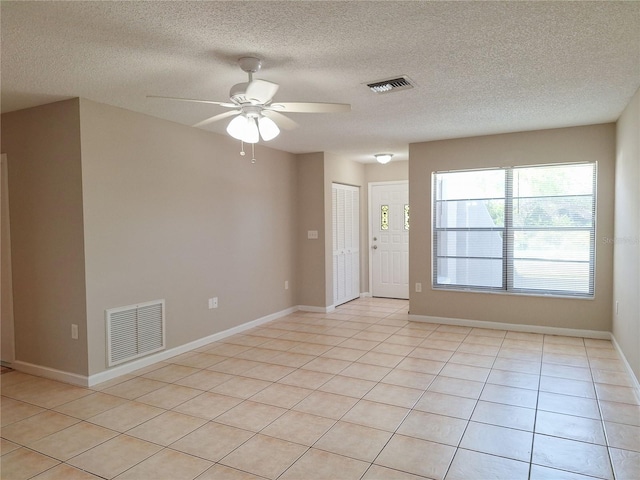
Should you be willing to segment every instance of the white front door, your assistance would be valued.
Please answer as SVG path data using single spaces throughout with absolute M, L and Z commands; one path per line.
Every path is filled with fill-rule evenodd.
M 360 296 L 360 282 L 359 271 L 360 267 L 359 256 L 359 198 L 360 192 L 359 188 L 340 184 L 332 184 L 333 226 L 333 305 L 337 306 Z
M 377 297 L 409 299 L 409 217 L 408 182 L 403 182 L 394 182 L 374 183 L 370 184 L 370 247 L 371 295 Z

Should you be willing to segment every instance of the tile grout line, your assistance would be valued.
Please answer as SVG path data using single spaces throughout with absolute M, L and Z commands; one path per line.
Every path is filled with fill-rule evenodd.
M 327 434 L 354 408 L 362 400 L 363 400 L 366 395 L 378 385 L 381 383 L 378 381 L 363 395 L 359 398 L 357 402 L 344 413 L 340 417 L 339 419 L 330 419 L 334 421 L 333 425 L 326 430 L 325 433 L 318 437 L 312 445 L 308 447 L 306 451 L 284 471 L 282 473 L 278 478 L 282 477 L 287 471 L 293 467 L 298 460 L 308 452 Z M 328 380 L 319 387 L 326 385 L 329 381 L 337 376 L 348 367 L 346 367 L 336 374 L 330 379 Z M 360 478 L 361 478 L 366 474 L 373 464 L 372 460 L 369 464 L 369 465 Z M 347 458 L 351 458 L 355 460 L 362 461 L 362 460 L 351 457 L 345 455 L 341 455 Z M 321 449 L 320 450 L 327 452 L 331 454 L 335 454 L 336 453 L 328 451 Z M 357 362 L 357 360 L 351 362 L 351 365 Z M 302 400 L 296 404 L 297 405 L 304 400 Z M 359 358 L 367 354 L 365 353 Z M 352 339 L 353 337 L 347 337 Z M 318 392 L 318 389 L 314 390 Z M 378 342 L 379 344 L 383 342 Z M 389 440 L 392 438 L 391 436 Z M 380 450 L 384 449 L 384 447 Z M 370 352 L 371 350 L 367 351 Z M 382 317 L 385 318 L 387 317 Z M 307 398 L 309 397 L 304 397 Z M 386 447 L 386 442 L 385 445 Z
M 544 336 L 543 339 L 542 350 L 540 356 L 540 365 L 538 375 L 538 387 L 536 393 L 536 402 L 535 407 L 534 420 L 532 428 L 531 451 L 529 465 L 529 470 L 528 479 L 531 480 L 533 469 L 533 464 L 534 452 L 536 436 L 536 430 L 538 418 L 538 410 L 540 398 L 540 390 L 542 379 L 542 373 L 544 362 Z
M 347 340 L 352 338 L 361 333 L 368 331 L 376 333 L 388 333 L 385 339 L 380 341 L 376 341 L 376 346 L 372 347 L 367 350 L 362 350 L 365 352 L 361 356 L 354 360 L 349 360 L 351 366 L 355 363 L 361 363 L 364 365 L 376 365 L 374 364 L 359 362 L 359 361 L 363 356 L 372 351 L 379 346 L 385 343 L 391 336 L 400 334 L 398 333 L 407 327 L 406 323 L 404 326 L 400 325 L 394 325 L 392 326 L 397 327 L 394 332 L 376 332 L 376 330 L 369 330 L 372 326 L 378 325 L 382 326 L 383 325 L 391 327 L 390 325 L 384 323 L 386 319 L 393 315 L 396 315 L 397 311 L 396 313 L 389 313 L 385 316 L 377 319 L 376 322 L 370 323 L 366 327 L 362 328 L 362 322 L 357 322 L 358 315 L 354 315 L 353 318 L 354 323 L 359 323 L 360 328 L 357 333 L 352 333 L 351 336 L 347 337 L 340 343 L 335 345 L 331 344 L 327 344 L 321 343 L 316 345 L 323 345 L 331 348 L 323 353 L 319 354 L 313 354 L 314 358 L 299 366 L 295 368 L 294 372 L 302 370 L 307 371 L 313 372 L 317 372 L 317 370 L 309 370 L 301 368 L 314 360 L 322 357 L 326 353 L 332 349 L 338 347 Z M 427 385 L 421 388 L 422 391 L 416 401 L 414 401 L 398 424 L 385 444 L 380 451 L 376 456 L 373 461 L 369 462 L 369 467 L 365 471 L 364 476 L 370 470 L 376 460 L 392 438 L 396 435 L 398 431 L 409 415 L 413 412 L 415 407 L 418 403 L 424 396 L 430 387 L 433 383 L 438 377 L 445 378 L 459 378 L 457 377 L 449 377 L 445 375 L 441 375 L 442 370 L 448 365 L 458 365 L 474 367 L 480 365 L 475 365 L 470 361 L 467 363 L 458 363 L 454 360 L 453 362 L 451 359 L 456 353 L 472 353 L 470 352 L 462 352 L 459 350 L 470 335 L 473 330 L 472 329 L 467 332 L 462 340 L 458 344 L 456 348 L 450 356 L 443 364 Z M 483 383 L 482 389 L 479 395 L 475 400 L 475 404 L 469 417 L 466 421 L 467 423 L 464 430 L 461 435 L 460 440 L 455 448 L 455 451 L 451 461 L 447 468 L 447 473 L 450 469 L 455 456 L 460 449 L 460 443 L 470 423 L 474 413 L 478 407 L 479 401 L 480 403 L 480 398 L 487 387 L 491 373 L 498 370 L 502 371 L 502 369 L 495 367 L 497 360 L 499 357 L 500 350 L 503 346 L 506 338 L 506 334 L 502 339 L 498 350 L 493 356 L 493 360 L 490 367 L 488 367 L 488 373 Z M 596 385 L 593 369 L 594 369 L 593 365 L 591 361 L 591 356 L 587 353 L 587 358 L 590 377 L 591 381 L 590 382 L 594 389 L 596 398 L 595 399 L 598 406 L 598 410 L 600 418 L 600 424 L 605 436 L 606 447 L 607 447 L 608 458 L 612 474 L 613 474 L 615 478 L 615 471 L 613 467 L 613 461 L 611 455 L 611 447 L 609 443 L 609 437 L 607 433 L 606 428 L 604 424 L 604 416 L 603 416 L 601 400 L 599 392 L 595 388 L 595 383 Z M 537 426 L 538 418 L 538 410 L 540 399 L 541 391 L 540 389 L 541 387 L 543 368 L 545 364 L 544 358 L 541 358 L 540 362 L 540 366 L 538 368 L 538 374 L 537 387 L 534 420 L 534 424 L 532 434 L 532 441 L 531 454 L 529 464 L 529 477 L 532 473 L 533 457 L 533 446 L 535 442 L 535 431 Z M 324 372 L 320 371 L 320 373 L 327 373 L 331 375 L 325 382 L 318 386 L 312 389 L 314 391 L 312 392 L 289 408 L 285 408 L 283 413 L 273 420 L 267 425 L 263 427 L 257 432 L 252 431 L 253 435 L 246 441 L 242 445 L 259 434 L 271 424 L 276 421 L 288 412 L 296 410 L 292 409 L 305 399 L 314 392 L 323 392 L 322 390 L 319 390 L 322 386 L 341 374 L 348 366 L 345 366 L 343 369 L 335 373 L 331 372 Z M 427 340 L 441 325 L 439 323 L 437 328 L 430 332 L 428 336 L 424 338 L 421 342 L 416 345 L 404 345 L 407 346 L 411 346 L 412 347 L 408 352 L 401 355 L 396 354 L 404 359 L 411 358 L 421 358 L 419 357 L 409 357 L 419 348 L 429 348 L 423 345 Z M 370 393 L 373 389 L 380 385 L 395 385 L 393 384 L 388 384 L 384 382 L 384 378 L 390 373 L 396 370 L 398 364 L 393 367 L 385 367 L 391 370 L 380 379 L 375 382 L 365 393 L 358 398 L 356 403 L 364 399 L 364 397 Z M 171 382 L 167 382 L 165 379 L 160 381 L 166 385 L 150 392 L 144 393 L 137 397 L 131 399 L 124 397 L 117 397 L 129 402 L 137 402 L 139 398 L 153 392 L 165 387 L 169 385 L 178 385 L 175 383 L 181 379 L 177 379 Z M 272 385 L 277 384 L 280 379 L 284 378 L 284 377 L 274 380 L 265 380 L 253 377 L 246 377 L 245 375 L 250 369 L 237 374 L 230 374 L 235 378 L 246 378 L 253 379 L 270 382 L 271 386 Z M 323 325 L 326 327 L 326 331 L 306 332 L 306 333 L 314 335 L 324 335 L 333 336 L 331 330 L 338 327 L 335 325 L 332 326 L 328 325 Z M 322 435 L 314 442 L 314 445 L 340 421 L 350 411 L 355 407 L 352 407 L 343 414 L 338 420 L 332 419 L 333 423 L 331 427 Z M 164 413 L 174 411 L 174 409 L 190 400 L 186 400 L 169 409 L 161 407 L 164 412 L 162 412 L 156 416 L 141 423 L 140 426 L 152 420 L 158 416 Z M 251 398 L 267 388 L 269 388 L 270 385 L 265 385 L 263 388 L 257 391 L 250 396 L 246 398 L 242 397 L 243 398 L 237 397 L 240 401 L 239 405 L 248 400 L 252 402 Z M 254 345 L 243 345 L 247 347 L 247 349 L 243 351 L 247 351 L 253 348 L 262 348 L 259 346 L 269 342 L 269 340 L 266 340 L 260 344 Z M 306 449 L 287 469 L 294 465 L 304 454 L 310 450 L 313 446 L 309 446 L 305 445 Z M 116 438 L 121 435 L 132 436 L 126 433 L 140 425 L 137 425 L 124 432 L 114 431 L 117 436 L 113 438 Z M 208 390 L 201 392 L 198 396 L 204 393 L 211 392 L 211 390 L 231 380 L 231 378 L 224 381 L 219 384 L 215 385 Z M 159 453 L 165 449 L 171 449 L 170 445 L 164 446 L 165 445 L 155 444 L 160 447 L 160 451 L 150 456 L 157 455 L 155 454 Z M 313 339 L 304 339 L 296 340 L 297 343 L 313 343 Z M 544 347 L 546 343 L 547 336 L 543 336 L 543 342 L 542 346 L 543 348 L 542 353 L 542 357 L 544 357 Z M 90 396 L 96 393 L 100 393 L 101 390 L 87 389 L 91 392 L 87 395 Z M 207 370 L 209 368 L 194 367 L 188 366 L 188 367 L 196 369 L 200 372 Z M 271 364 L 270 360 L 260 360 L 259 363 L 263 364 L 278 365 L 276 364 Z M 53 407 L 49 408 L 45 408 L 45 411 L 50 411 L 56 413 L 61 413 L 52 409 L 57 407 Z M 75 425 L 82 422 L 91 423 L 87 420 L 80 418 Z M 346 321 L 342 321 L 340 325 L 344 325 L 344 328 L 348 328 L 348 325 L 345 325 L 350 321 L 344 320 Z M 180 365 L 167 362 L 165 362 L 169 364 L 167 365 L 163 361 L 163 365 L 158 368 L 170 365 Z M 571 394 L 570 394 L 564 393 L 558 393 L 558 395 L 569 396 L 576 396 Z M 234 357 L 227 357 L 227 359 L 236 358 L 236 356 L 241 354 L 243 352 L 237 352 Z M 214 422 L 216 417 L 213 419 L 207 419 L 206 421 L 207 423 Z M 575 355 L 572 353 L 559 353 L 559 355 Z M 141 376 L 145 374 L 141 374 L 133 378 L 147 378 L 145 377 Z M 571 364 L 558 363 L 557 365 L 562 365 L 571 366 Z M 218 417 L 228 411 L 236 407 L 231 407 L 230 409 L 218 415 Z M 404 371 L 417 373 L 412 370 L 408 370 L 400 369 L 400 370 Z M 379 403 L 389 405 L 394 405 L 383 401 Z M 71 400 L 60 405 L 63 405 L 72 402 L 76 400 Z M 105 412 L 118 407 L 116 406 L 105 410 Z M 313 321 L 313 317 L 309 317 L 306 321 Z M 285 351 L 287 352 L 296 347 L 294 346 Z M 14 400 L 22 402 L 24 400 L 19 400 L 19 397 Z M 32 415 L 20 420 L 21 421 L 31 417 Z M 141 402 L 146 405 L 150 405 L 156 407 L 152 404 L 148 404 Z M 295 330 L 288 330 L 288 332 L 295 332 Z M 38 404 L 31 404 L 41 408 Z M 42 438 L 45 438 L 53 434 L 49 434 Z M 131 379 L 125 379 L 122 383 L 126 381 Z M 212 462 L 213 464 L 217 464 L 219 462 Z M 354 398 L 349 395 L 345 395 L 348 397 Z M 71 427 L 66 427 L 63 431 Z M 354 457 L 345 456 L 348 458 L 352 458 Z M 25 448 L 29 449 L 29 447 L 23 446 Z M 515 370 L 512 372 L 517 373 L 517 371 Z M 35 452 L 41 454 L 47 456 L 39 452 Z M 269 337 L 261 337 L 264 338 L 271 338 Z M 582 339 L 583 343 L 584 346 L 584 339 Z M 551 364 L 556 365 L 556 362 Z M 407 388 L 414 388 L 412 387 L 404 387 Z M 556 467 L 548 467 L 551 468 L 558 468 Z M 198 373 L 197 371 L 192 374 Z M 557 377 L 560 378 L 566 378 L 564 377 Z M 371 318 L 377 318 L 376 316 Z M 247 335 L 251 335 L 248 332 Z M 259 334 L 254 336 L 260 336 Z M 237 343 L 232 345 L 238 345 Z M 481 368 L 487 368 L 486 366 Z M 191 386 L 186 388 L 192 388 Z M 330 392 L 324 392 L 326 393 L 332 393 Z M 183 415 L 189 415 L 188 413 Z M 78 418 L 72 416 L 72 418 Z M 199 416 L 194 418 L 200 418 Z M 109 440 L 105 440 L 103 443 Z M 512 387 L 515 388 L 520 388 L 518 387 Z M 560 438 L 565 438 L 563 437 L 557 437 Z M 281 335 L 286 335 L 286 333 Z M 435 347 L 439 350 L 441 349 Z M 237 358 L 242 360 L 242 358 Z M 549 343 L 550 345 L 553 343 Z M 95 448 L 96 446 L 91 448 Z M 235 448 L 239 448 L 239 446 Z
M 477 407 L 483 392 L 486 387 L 489 377 L 498 357 L 499 349 L 495 356 L 484 383 L 482 389 L 479 394 L 474 406 L 470 414 L 465 427 L 458 441 L 456 448 L 447 468 L 443 476 L 443 479 L 446 479 L 454 460 L 460 449 L 462 441 Z M 506 334 L 505 332 L 505 336 L 500 343 L 500 348 L 502 347 Z M 474 329 L 470 329 L 469 333 L 465 337 L 465 339 L 468 338 L 469 334 Z M 460 345 L 462 345 L 462 341 Z
M 591 358 L 587 352 L 587 362 L 589 366 L 589 373 L 591 377 L 591 382 L 593 386 L 598 411 L 600 418 L 600 424 L 603 432 L 606 445 L 607 457 L 612 475 L 612 479 L 616 480 L 616 472 L 614 463 L 611 454 L 611 448 L 609 437 L 609 433 L 606 426 L 603 413 L 601 404 L 600 395 L 596 386 L 596 380 L 593 374 L 593 369 L 591 363 Z

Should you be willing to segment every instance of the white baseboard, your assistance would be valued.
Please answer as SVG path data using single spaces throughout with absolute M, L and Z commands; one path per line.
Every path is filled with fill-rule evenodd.
M 161 351 L 143 358 L 88 376 L 89 377 L 16 360 L 12 363 L 11 367 L 18 371 L 56 380 L 75 385 L 86 387 L 90 387 L 167 359 L 239 333 L 298 311 L 298 307 L 291 307 L 286 309 L 231 328 L 168 350 Z
M 372 294 L 369 292 L 363 292 L 360 294 L 360 298 L 372 298 Z
M 607 340 L 611 340 L 613 344 L 624 364 L 627 372 L 631 378 L 636 389 L 640 390 L 640 383 L 614 336 L 611 332 L 543 326 L 515 324 L 462 319 L 442 317 L 426 316 L 410 314 L 408 319 L 413 321 L 482 328 L 504 330 L 555 335 L 569 336 Z
M 85 387 L 89 387 L 89 381 L 87 376 L 72 373 L 51 368 L 25 362 L 16 359 L 11 365 L 13 369 L 21 372 L 55 380 L 74 385 Z
M 144 358 L 93 375 L 89 377 L 89 386 L 92 386 L 150 365 L 204 346 L 261 325 L 290 314 L 296 312 L 298 307 L 291 307 L 289 308 L 231 328 L 168 350 L 162 351 Z
M 332 305 L 326 307 L 312 306 L 300 305 L 296 308 L 300 311 L 308 312 L 313 313 L 330 313 L 334 311 L 336 306 Z
M 286 309 L 231 328 L 226 330 L 137 360 L 90 376 L 85 376 L 17 360 L 11 362 L 11 368 L 26 373 L 84 387 L 90 387 L 186 352 L 190 351 L 288 315 L 299 310 L 318 313 L 330 313 L 335 307 L 296 306 Z M 640 390 L 640 384 L 613 334 L 609 332 L 544 326 L 515 324 L 410 314 L 408 318 L 412 321 L 504 330 L 611 340 L 622 360 L 628 373 L 634 382 L 634 387 Z
M 621 358 L 629 375 L 634 383 L 634 387 L 640 391 L 640 383 L 633 370 L 627 360 L 613 333 L 611 333 L 610 338 L 613 344 Z
M 515 324 L 464 319 L 409 314 L 409 320 L 414 321 L 480 328 L 504 330 L 555 335 L 570 336 L 609 340 L 611 336 L 610 332 L 567 328 L 546 326 Z

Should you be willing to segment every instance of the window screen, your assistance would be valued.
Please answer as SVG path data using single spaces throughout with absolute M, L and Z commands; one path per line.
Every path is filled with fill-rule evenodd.
M 495 290 L 515 292 L 592 297 L 594 292 L 596 163 L 518 167 L 467 171 L 437 172 L 433 174 L 433 283 L 436 288 Z

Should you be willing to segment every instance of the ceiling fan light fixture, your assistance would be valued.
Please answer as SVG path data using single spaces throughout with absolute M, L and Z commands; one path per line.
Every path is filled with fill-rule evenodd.
M 264 116 L 260 116 L 258 120 L 258 126 L 260 134 L 264 141 L 268 141 L 278 136 L 280 132 L 279 128 L 273 120 L 269 118 Z
M 245 143 L 249 143 L 253 144 L 259 142 L 259 132 L 257 123 L 255 118 L 247 118 L 247 126 L 243 140 Z
M 389 153 L 385 153 L 383 154 L 376 154 L 374 155 L 377 161 L 381 164 L 385 164 L 389 163 L 389 162 L 393 156 L 393 154 Z
M 262 60 L 256 57 L 249 56 L 238 59 L 239 67 L 248 74 L 248 81 L 234 84 L 229 92 L 230 102 L 184 98 L 151 96 L 155 98 L 162 98 L 187 102 L 210 104 L 233 109 L 230 111 L 214 115 L 193 125 L 198 128 L 204 127 L 220 120 L 234 116 L 227 126 L 226 131 L 230 136 L 245 143 L 255 144 L 262 140 L 269 141 L 277 137 L 280 133 L 280 128 L 291 129 L 296 127 L 297 123 L 281 113 L 334 113 L 347 112 L 351 110 L 351 105 L 346 104 L 319 102 L 296 102 L 272 103 L 274 96 L 279 88 L 278 84 L 265 80 L 253 78 L 253 74 L 261 70 Z M 240 154 L 245 154 L 243 149 Z
M 249 118 L 244 115 L 239 115 L 230 121 L 226 129 L 230 136 L 246 143 L 257 143 L 259 140 L 259 134 L 258 127 L 254 118 Z
M 226 130 L 228 134 L 234 138 L 239 140 L 243 140 L 245 131 L 247 127 L 248 120 L 244 115 L 240 115 L 232 119 L 228 125 Z

